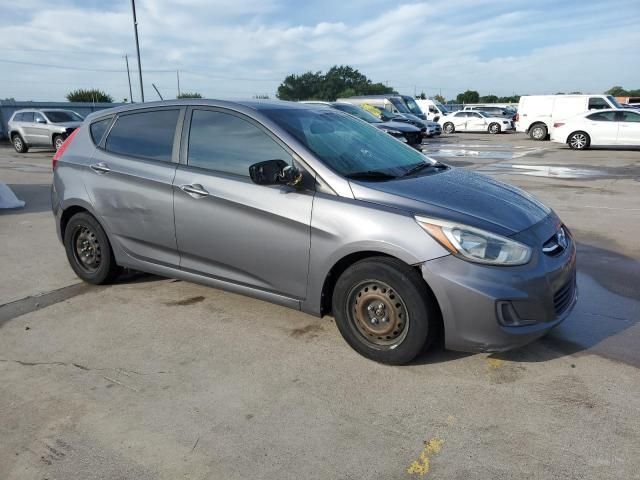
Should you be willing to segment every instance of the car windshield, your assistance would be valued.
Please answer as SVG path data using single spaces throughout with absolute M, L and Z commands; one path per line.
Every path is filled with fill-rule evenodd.
M 477 113 L 483 117 L 489 117 L 490 115 L 490 114 L 484 111 L 480 111 L 474 110 L 475 113 Z
M 263 110 L 264 114 L 305 145 L 317 158 L 334 171 L 345 177 L 379 180 L 387 180 L 404 175 L 418 165 L 435 163 L 412 148 L 405 145 L 377 128 L 349 115 L 334 111 L 328 111 L 324 109 L 313 110 L 281 108 Z
M 443 115 L 447 115 L 452 112 L 449 112 L 448 110 L 445 106 L 438 102 L 434 103 Z
M 423 112 L 413 98 L 409 97 L 403 97 L 403 98 L 411 113 L 419 115 L 423 115 Z
M 608 94 L 607 98 L 612 105 L 616 108 L 624 108 L 613 96 L 609 95 Z
M 337 104 L 333 104 L 333 107 L 339 110 L 357 117 L 358 118 L 372 124 L 383 123 L 379 118 L 361 108 L 355 106 L 350 104 L 345 104 L 339 103 Z
M 404 113 L 411 113 L 405 104 L 402 100 L 396 97 L 393 97 L 388 100 L 396 107 L 396 108 L 399 112 Z
M 45 116 L 48 118 L 50 122 L 54 123 L 77 122 L 82 122 L 84 118 L 72 111 L 44 111 Z

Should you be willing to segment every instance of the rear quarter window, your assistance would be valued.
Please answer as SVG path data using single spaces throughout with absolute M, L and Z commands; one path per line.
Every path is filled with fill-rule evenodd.
M 110 117 L 105 119 L 101 120 L 95 122 L 90 125 L 90 133 L 94 144 L 99 145 L 107 129 L 112 121 L 112 117 Z
M 175 132 L 180 111 L 179 109 L 166 109 L 124 114 L 119 116 L 110 131 L 105 144 L 105 149 L 113 153 L 158 161 L 171 162 L 174 138 Z

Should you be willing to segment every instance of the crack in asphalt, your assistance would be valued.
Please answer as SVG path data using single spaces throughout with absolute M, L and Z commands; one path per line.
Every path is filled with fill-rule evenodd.
M 147 375 L 162 374 L 171 373 L 167 371 L 145 372 L 115 367 L 105 368 L 94 368 L 73 362 L 62 362 L 58 361 L 46 362 L 30 362 L 13 359 L 0 359 L 0 362 L 11 363 L 15 363 L 24 366 L 58 366 L 73 367 L 85 371 L 114 371 L 125 374 L 125 375 L 132 374 L 143 376 Z

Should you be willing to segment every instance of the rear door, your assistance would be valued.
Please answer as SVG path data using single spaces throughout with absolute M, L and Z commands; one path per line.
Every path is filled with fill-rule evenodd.
M 618 137 L 616 143 L 620 145 L 634 145 L 632 146 L 640 145 L 640 113 L 628 111 L 616 112 L 619 122 Z
M 237 112 L 218 108 L 195 107 L 188 111 L 183 140 L 182 157 L 174 182 L 176 234 L 182 269 L 188 271 L 298 299 L 305 299 L 309 258 L 311 213 L 314 194 L 314 188 L 297 190 L 287 186 L 267 186 L 254 184 L 249 177 L 249 166 L 260 161 L 279 159 L 291 164 L 295 161 L 292 152 L 257 122 Z
M 166 107 L 153 109 L 135 110 L 119 114 L 107 134 L 103 134 L 111 120 L 107 119 L 102 122 L 94 122 L 90 128 L 95 142 L 98 146 L 84 174 L 85 182 L 95 210 L 113 238 L 135 259 L 175 267 L 179 265 L 175 234 L 172 184 L 178 162 L 179 146 L 179 130 L 185 109 Z
M 618 121 L 617 112 L 613 111 L 606 111 L 604 112 L 595 112 L 587 116 L 588 127 L 587 132 L 591 138 L 591 145 L 613 145 L 617 143 L 618 137 L 619 122 Z
M 466 131 L 467 127 L 468 115 L 470 112 L 465 111 L 461 111 L 454 114 L 453 121 L 456 131 Z
M 22 117 L 21 126 L 24 133 L 24 139 L 29 145 L 33 145 L 38 143 L 36 132 L 36 127 L 34 117 L 34 112 L 23 112 Z

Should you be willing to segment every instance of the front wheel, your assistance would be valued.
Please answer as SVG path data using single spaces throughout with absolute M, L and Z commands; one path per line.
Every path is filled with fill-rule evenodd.
M 64 139 L 62 136 L 63 135 L 55 135 L 53 139 L 53 145 L 56 151 L 58 151 L 62 146 L 65 140 Z
M 588 134 L 584 132 L 578 131 L 580 132 L 575 132 L 570 135 L 567 142 L 571 149 L 580 150 L 588 148 L 590 144 L 590 138 Z
M 448 122 L 444 124 L 443 129 L 445 133 L 450 134 L 454 132 L 455 131 L 455 127 L 452 123 Z
M 94 284 L 103 284 L 108 283 L 116 277 L 120 270 L 116 263 L 113 252 L 105 232 L 95 218 L 88 213 L 75 214 L 69 221 L 64 231 L 64 244 L 68 260 L 75 273 L 86 282 Z
M 384 257 L 376 257 L 359 261 L 347 269 L 340 277 L 335 286 L 333 297 L 333 313 L 338 327 L 342 335 L 352 348 L 367 358 L 383 363 L 398 365 L 408 363 L 429 345 L 434 335 L 434 320 L 436 316 L 435 301 L 429 293 L 420 275 L 411 267 L 396 259 Z
M 499 124 L 494 122 L 495 123 L 491 123 L 488 128 L 489 133 L 494 134 L 496 134 L 500 133 L 501 129 L 500 125 Z

